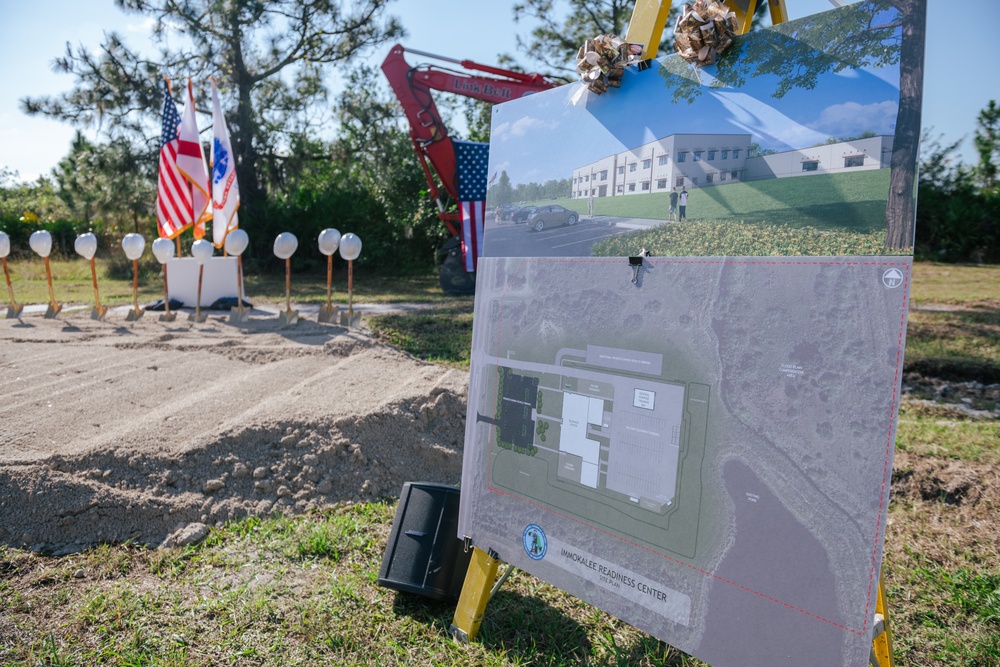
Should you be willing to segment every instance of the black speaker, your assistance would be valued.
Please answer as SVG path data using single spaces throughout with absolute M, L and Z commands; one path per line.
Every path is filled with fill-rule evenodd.
M 392 589 L 422 595 L 436 600 L 457 599 L 461 592 L 472 551 L 465 552 L 463 542 L 457 535 L 460 494 L 459 488 L 440 484 L 408 482 L 403 485 L 392 528 L 379 573 L 378 585 Z

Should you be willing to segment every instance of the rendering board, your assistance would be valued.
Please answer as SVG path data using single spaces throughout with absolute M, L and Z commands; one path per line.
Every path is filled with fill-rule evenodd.
M 641 71 L 627 71 L 622 88 L 598 97 L 571 85 L 495 107 L 490 162 L 496 206 L 512 192 L 535 193 L 525 224 L 498 219 L 488 227 L 478 269 L 459 533 L 478 547 L 718 667 L 819 665 L 860 667 L 868 663 L 887 511 L 912 265 L 914 145 L 908 108 L 916 103 L 919 133 L 919 88 L 900 93 L 909 71 L 900 15 L 889 3 L 868 1 L 749 35 L 718 66 L 696 70 L 670 56 Z M 687 193 L 685 219 L 669 205 L 673 187 Z M 544 199 L 544 184 L 566 179 L 561 199 Z

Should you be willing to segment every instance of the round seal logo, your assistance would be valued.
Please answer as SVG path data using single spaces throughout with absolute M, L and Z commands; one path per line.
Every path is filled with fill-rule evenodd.
M 522 544 L 528 556 L 534 560 L 541 560 L 545 555 L 547 551 L 547 539 L 544 530 L 536 524 L 528 524 L 524 530 L 522 536 Z
M 901 285 L 904 279 L 903 272 L 896 268 L 892 268 L 885 271 L 882 277 L 882 281 L 885 286 L 889 288 L 895 288 Z

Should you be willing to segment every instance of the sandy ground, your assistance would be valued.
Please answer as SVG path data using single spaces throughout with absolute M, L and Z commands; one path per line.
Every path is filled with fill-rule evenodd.
M 236 326 L 216 312 L 203 324 L 189 323 L 183 313 L 175 323 L 160 323 L 153 312 L 135 324 L 112 312 L 108 322 L 95 322 L 84 309 L 50 321 L 33 314 L 18 320 L 0 320 L 0 543 L 51 553 L 67 553 L 104 541 L 135 541 L 156 546 L 177 528 L 199 521 L 210 525 L 243 515 L 304 511 L 337 502 L 397 495 L 403 481 L 460 482 L 468 375 L 464 372 L 426 363 L 379 343 L 365 330 L 301 321 L 295 326 L 281 326 L 273 315 L 255 313 L 249 323 Z

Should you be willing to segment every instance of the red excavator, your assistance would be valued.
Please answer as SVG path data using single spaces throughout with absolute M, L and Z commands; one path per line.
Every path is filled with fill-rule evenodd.
M 395 45 L 382 64 L 382 69 L 403 108 L 410 126 L 410 136 L 424 172 L 431 193 L 437 204 L 440 218 L 452 236 L 437 253 L 442 290 L 449 294 L 473 293 L 475 284 L 474 269 L 484 223 L 486 179 L 485 169 L 471 176 L 463 170 L 462 178 L 481 178 L 483 183 L 460 183 L 458 150 L 460 155 L 469 155 L 468 150 L 477 146 L 467 142 L 455 142 L 449 136 L 430 92 L 436 90 L 495 103 L 504 102 L 555 87 L 561 83 L 538 74 L 517 72 L 476 63 L 470 60 L 457 60 Z M 412 66 L 403 58 L 406 52 L 419 56 L 455 64 L 466 70 L 485 73 L 490 75 L 471 74 L 429 64 Z M 459 195 L 460 189 L 467 194 L 470 190 L 482 192 L 483 202 L 477 209 L 468 207 Z M 444 189 L 451 201 L 443 201 L 440 188 Z M 459 204 L 459 211 L 451 210 L 453 204 Z

